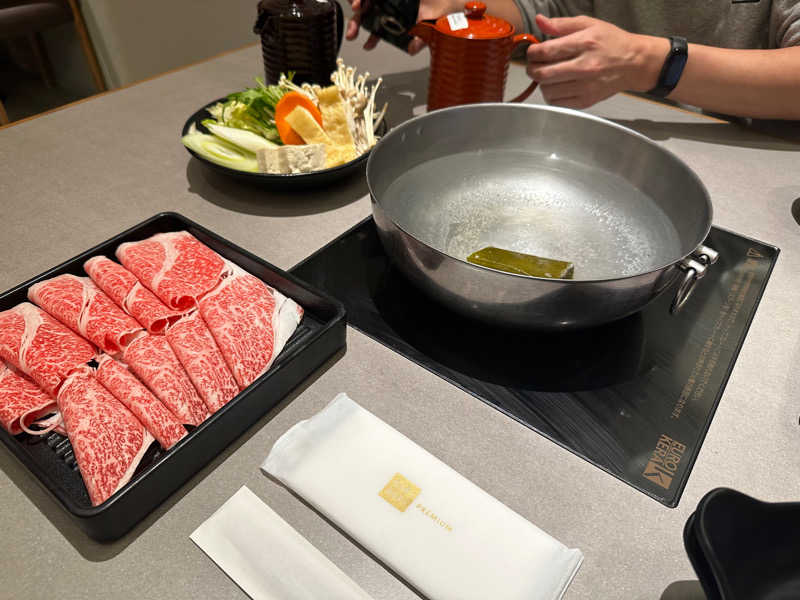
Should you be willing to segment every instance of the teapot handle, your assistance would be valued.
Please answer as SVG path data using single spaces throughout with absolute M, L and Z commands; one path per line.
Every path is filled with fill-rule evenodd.
M 266 23 L 269 17 L 269 14 L 259 6 L 258 14 L 256 23 L 254 24 L 253 31 L 256 35 L 261 35 L 266 25 Z
M 524 42 L 531 44 L 540 42 L 533 34 L 524 33 L 513 36 L 513 42 L 515 47 L 519 44 Z M 522 93 L 511 100 L 511 102 L 521 102 L 528 98 L 535 90 L 539 82 L 533 81 Z

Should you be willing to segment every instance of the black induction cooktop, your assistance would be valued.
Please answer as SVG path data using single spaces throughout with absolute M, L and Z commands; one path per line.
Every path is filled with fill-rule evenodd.
M 292 269 L 292 273 L 343 301 L 352 326 L 669 507 L 676 507 L 780 250 L 775 247 L 714 227 L 705 243 L 721 254 L 678 315 L 670 315 L 669 308 L 675 289 L 668 290 L 639 313 L 613 323 L 590 329 L 561 333 L 546 333 L 497 328 L 456 315 L 414 287 L 390 262 L 378 238 L 374 222 L 370 217 Z

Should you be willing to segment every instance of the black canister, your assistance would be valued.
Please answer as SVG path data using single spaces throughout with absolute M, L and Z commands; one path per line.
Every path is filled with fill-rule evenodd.
M 361 26 L 401 49 L 406 50 L 413 37 L 407 32 L 417 23 L 419 8 L 419 0 L 362 0 Z
M 294 83 L 317 83 L 323 85 L 329 84 L 331 74 L 336 68 L 336 59 L 341 43 L 343 31 L 343 12 L 336 0 L 261 0 L 258 5 L 258 16 L 253 32 L 260 34 L 266 84 L 276 84 L 282 73 L 294 72 Z

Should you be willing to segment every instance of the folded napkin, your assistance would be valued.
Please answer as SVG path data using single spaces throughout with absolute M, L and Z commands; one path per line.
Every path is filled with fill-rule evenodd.
M 320 413 L 295 425 L 277 440 L 261 469 L 290 487 L 431 600 L 552 600 L 561 598 L 583 560 L 580 550 L 570 549 L 528 521 L 343 394 L 339 395 Z
M 319 551 L 244 485 L 210 517 L 191 534 L 190 538 L 254 600 L 372 600 L 369 596 Z

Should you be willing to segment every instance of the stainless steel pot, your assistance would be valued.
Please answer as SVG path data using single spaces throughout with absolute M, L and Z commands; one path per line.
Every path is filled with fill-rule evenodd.
M 368 160 L 367 177 L 376 224 L 386 252 L 411 281 L 441 302 L 462 314 L 498 324 L 536 328 L 576 328 L 601 324 L 635 313 L 681 277 L 671 310 L 679 309 L 718 253 L 702 245 L 711 227 L 712 208 L 708 193 L 694 172 L 674 155 L 635 131 L 578 111 L 537 105 L 475 104 L 435 111 L 405 122 L 380 140 Z M 574 280 L 560 280 L 514 275 L 467 263 L 467 255 L 488 245 L 575 263 Z

